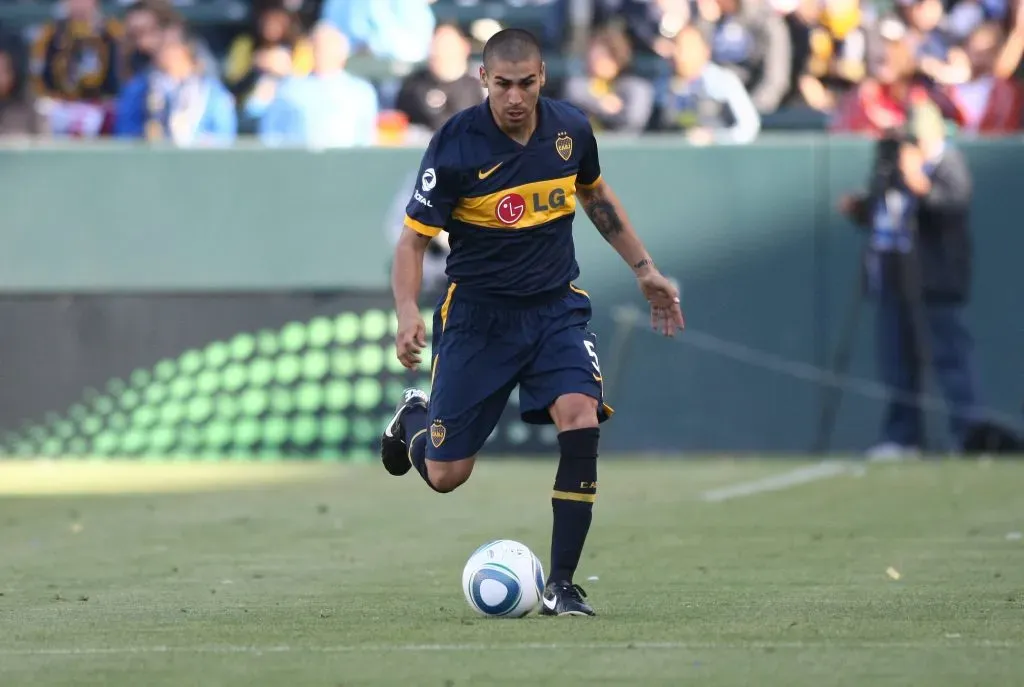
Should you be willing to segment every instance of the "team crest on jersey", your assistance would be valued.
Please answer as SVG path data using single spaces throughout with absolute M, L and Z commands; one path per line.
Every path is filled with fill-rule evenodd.
M 443 443 L 446 437 L 446 429 L 440 420 L 435 420 L 430 429 L 431 442 L 435 448 L 439 448 Z
M 561 158 L 565 161 L 569 160 L 572 154 L 573 146 L 573 140 L 567 133 L 561 132 L 556 139 L 555 144 L 556 151 Z

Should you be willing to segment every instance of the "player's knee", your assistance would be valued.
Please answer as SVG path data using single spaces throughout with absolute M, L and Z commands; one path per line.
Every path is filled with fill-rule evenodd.
M 598 426 L 598 418 L 597 414 L 598 402 L 595 398 L 584 394 L 573 393 L 563 395 L 557 399 L 551 409 L 552 417 L 559 431 L 588 428 Z
M 435 461 L 427 460 L 427 471 L 431 486 L 439 493 L 450 493 L 469 479 L 473 468 L 473 458 L 453 461 Z

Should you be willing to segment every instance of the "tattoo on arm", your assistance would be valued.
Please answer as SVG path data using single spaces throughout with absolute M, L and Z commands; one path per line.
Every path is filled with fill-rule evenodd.
M 623 231 L 623 223 L 614 206 L 607 197 L 599 193 L 583 200 L 584 209 L 589 217 L 606 241 L 611 240 Z
M 639 261 L 633 264 L 633 269 L 638 270 L 642 268 L 653 264 L 649 258 L 644 258 Z

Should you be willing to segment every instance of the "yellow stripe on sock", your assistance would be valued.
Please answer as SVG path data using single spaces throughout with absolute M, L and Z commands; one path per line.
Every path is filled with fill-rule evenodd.
M 570 492 L 555 490 L 552 493 L 552 498 L 556 499 L 592 503 L 596 502 L 596 494 L 590 494 Z
M 416 441 L 420 436 L 428 431 L 426 427 L 416 433 L 408 445 L 407 456 L 410 463 L 414 468 L 415 466 L 411 456 L 411 452 Z

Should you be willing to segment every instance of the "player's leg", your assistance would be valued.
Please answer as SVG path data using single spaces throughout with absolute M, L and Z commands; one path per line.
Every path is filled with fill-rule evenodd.
M 426 392 L 412 388 L 404 391 L 395 415 L 385 430 L 382 440 L 382 462 L 389 473 L 400 477 L 414 467 L 424 481 L 436 492 L 449 493 L 468 480 L 475 464 L 475 450 L 471 445 L 463 449 L 469 453 L 456 453 L 441 459 L 427 459 L 428 443 L 445 441 L 447 428 L 437 423 L 428 423 L 429 411 L 429 402 Z M 466 446 L 465 440 L 459 440 L 459 445 Z
M 552 509 L 552 530 L 550 568 L 544 596 L 542 612 L 549 615 L 594 615 L 593 609 L 584 601 L 585 593 L 573 580 L 590 529 L 597 488 L 597 461 L 599 437 L 598 416 L 598 400 L 591 396 L 578 393 L 567 393 L 558 397 L 549 410 L 557 428 L 560 456 L 551 499 Z
M 468 480 L 475 465 L 475 458 L 498 423 L 514 386 L 514 381 L 507 382 L 479 402 L 466 403 L 473 395 L 458 393 L 459 384 L 438 383 L 438 374 L 435 378 L 436 394 L 432 396 L 427 421 L 428 427 L 421 431 L 419 438 L 411 443 L 410 459 L 432 487 L 439 492 L 450 492 Z M 471 374 L 453 373 L 463 384 L 472 385 L 474 378 Z M 447 393 L 454 386 L 455 392 Z
M 597 462 L 600 422 L 610 417 L 611 411 L 603 402 L 603 386 L 596 348 L 596 337 L 586 326 L 590 311 L 589 300 L 584 294 L 575 293 L 567 298 L 563 312 L 554 309 L 534 361 L 520 382 L 520 401 L 524 420 L 533 423 L 553 423 L 557 426 L 560 455 L 551 501 L 553 518 L 550 568 L 541 611 L 545 615 L 594 615 L 593 609 L 584 601 L 585 593 L 573 580 L 590 529 L 597 488 Z
M 499 420 L 512 389 L 518 368 L 503 363 L 510 358 L 503 354 L 501 342 L 493 343 L 486 338 L 487 327 L 475 327 L 486 314 L 472 306 L 454 303 L 451 290 L 435 315 L 434 324 L 431 395 L 417 389 L 406 390 L 393 418 L 382 436 L 382 461 L 390 474 L 402 475 L 412 467 L 431 488 L 441 493 L 450 492 L 468 480 L 472 472 L 476 455 Z
M 400 477 L 413 467 L 429 487 L 440 493 L 449 493 L 468 480 L 475 464 L 475 453 L 487 438 L 478 436 L 482 428 L 488 425 L 487 418 L 494 413 L 492 409 L 496 401 L 469 409 L 461 415 L 455 416 L 455 422 L 444 424 L 439 421 L 430 422 L 430 404 L 427 394 L 419 389 L 410 388 L 405 390 L 397 409 L 382 438 L 382 462 L 389 473 Z M 428 445 L 432 445 L 436 453 L 447 441 L 448 426 L 458 427 L 458 435 L 452 438 L 443 454 L 435 459 L 428 458 Z M 490 424 L 491 429 L 498 422 L 495 418 Z M 500 419 L 500 409 L 496 415 Z
M 429 411 L 425 407 L 417 413 L 415 427 L 420 427 L 414 431 L 407 431 L 407 463 L 414 467 L 426 483 L 435 491 L 441 493 L 448 493 L 467 481 L 471 475 L 475 462 L 475 452 L 457 455 L 453 458 L 445 460 L 430 460 L 427 456 L 429 442 L 438 437 L 437 425 L 428 426 Z

